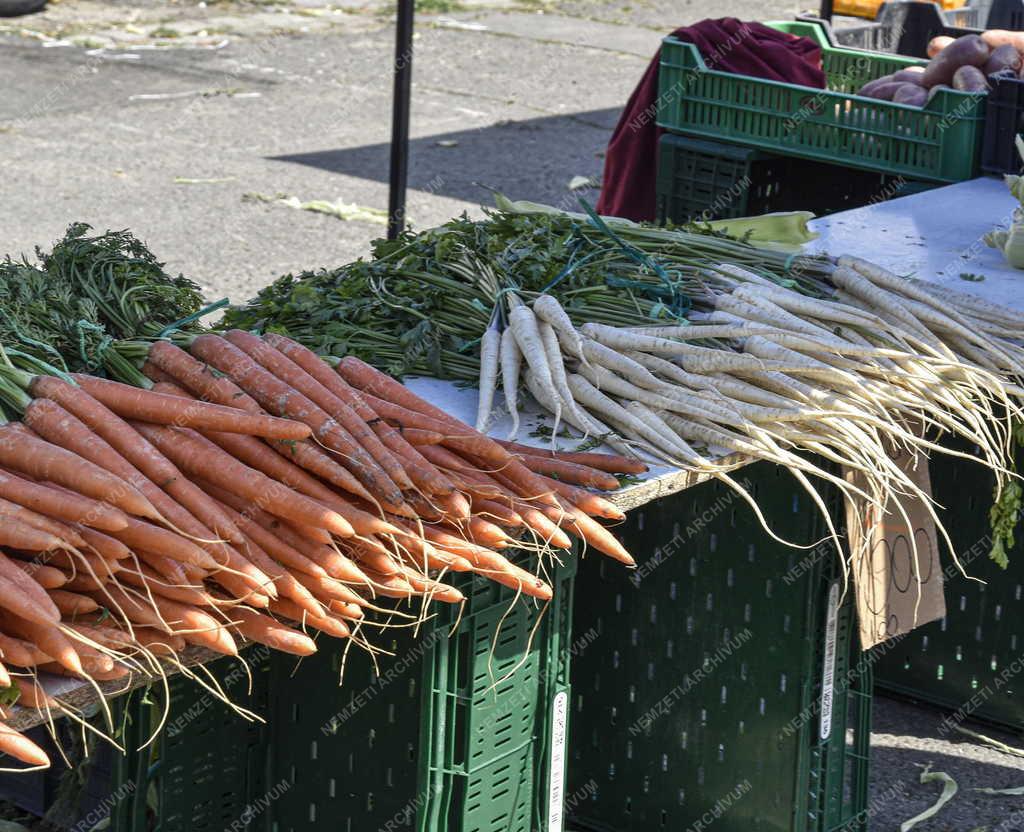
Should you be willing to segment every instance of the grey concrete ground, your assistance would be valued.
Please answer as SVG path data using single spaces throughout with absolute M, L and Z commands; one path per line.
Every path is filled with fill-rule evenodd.
M 265 3 L 65 0 L 40 15 L 0 23 L 0 252 L 16 254 L 53 242 L 71 221 L 87 221 L 99 229 L 131 227 L 170 265 L 202 283 L 211 295 L 241 301 L 284 271 L 334 265 L 364 254 L 384 227 L 372 218 L 346 221 L 261 200 L 252 196 L 336 200 L 380 211 L 386 208 L 392 36 L 389 5 L 370 0 L 301 0 Z M 415 226 L 427 227 L 488 200 L 482 182 L 516 197 L 556 203 L 570 196 L 566 185 L 573 176 L 599 177 L 604 146 L 621 107 L 665 30 L 713 14 L 759 19 L 784 18 L 798 10 L 794 0 L 728 0 L 712 5 L 662 0 L 487 0 L 466 4 L 445 0 L 423 0 L 416 41 L 410 217 Z M 1024 797 L 986 797 L 971 788 L 1024 786 L 1024 760 L 968 741 L 941 739 L 937 712 L 881 699 L 876 708 L 872 777 L 873 829 L 889 831 L 931 804 L 940 788 L 918 784 L 919 764 L 932 763 L 958 780 L 961 793 L 921 832 L 1024 830 Z M 1004 742 L 1023 746 L 1024 739 L 1000 735 Z

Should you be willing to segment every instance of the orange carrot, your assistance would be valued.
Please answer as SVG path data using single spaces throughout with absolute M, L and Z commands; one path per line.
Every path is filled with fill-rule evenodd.
M 85 540 L 86 546 L 105 559 L 114 560 L 124 559 L 130 557 L 131 551 L 125 544 L 113 537 L 79 525 L 78 530 Z
M 413 446 L 421 446 L 438 445 L 443 441 L 444 437 L 442 433 L 434 431 L 415 428 L 403 428 L 401 429 L 396 429 L 407 442 Z
M 517 528 L 525 525 L 522 517 L 514 510 L 496 501 L 483 499 L 472 499 L 471 504 L 474 512 L 490 522 L 494 522 L 507 527 Z
M 0 497 L 0 520 L 6 521 L 12 520 L 50 534 L 63 541 L 77 547 L 85 546 L 85 542 L 76 530 L 58 521 Z
M 148 589 L 154 595 L 158 595 L 180 603 L 198 606 L 209 606 L 212 602 L 211 598 L 205 591 L 189 587 L 169 584 L 153 568 L 143 564 L 141 570 L 137 571 L 131 568 L 124 569 L 119 575 L 119 580 L 124 584 L 129 584 L 144 590 Z
M 60 613 L 43 588 L 23 571 L 10 559 L 0 552 L 0 578 L 3 582 L 0 592 L 0 606 L 26 619 L 42 624 L 55 625 L 60 619 Z
M 11 562 L 43 588 L 47 590 L 55 590 L 65 584 L 67 579 L 63 572 L 56 568 L 37 563 L 26 562 L 21 560 Z M 51 601 L 54 595 L 50 591 Z
M 516 505 L 518 513 L 533 532 L 556 548 L 570 549 L 572 544 L 571 540 L 560 527 L 540 510 L 527 504 L 521 503 Z
M 324 601 L 337 600 L 347 603 L 361 604 L 366 602 L 364 598 L 343 583 L 328 577 L 320 577 L 302 573 L 295 573 L 295 578 L 319 599 Z
M 400 490 L 369 454 L 358 445 L 348 432 L 313 402 L 258 364 L 249 354 L 227 340 L 211 335 L 201 335 L 191 345 L 191 352 L 229 376 L 270 411 L 308 424 L 320 442 L 342 456 L 342 464 L 351 471 L 369 491 L 389 505 L 401 506 L 403 502 Z M 277 353 L 272 348 L 259 342 L 267 353 Z
M 84 673 L 83 663 L 76 646 L 59 630 L 57 625 L 51 622 L 43 623 L 30 620 L 9 612 L 3 616 L 3 627 L 6 632 L 33 644 L 41 651 L 67 669 L 80 674 Z
M 524 445 L 510 441 L 496 440 L 502 446 L 513 453 L 546 459 L 552 459 L 575 463 L 587 467 L 613 474 L 628 474 L 637 475 L 645 473 L 648 469 L 647 465 L 641 461 L 614 454 L 604 453 L 559 451 Z
M 570 501 L 591 516 L 596 516 L 615 521 L 621 521 L 625 519 L 625 514 L 613 503 L 601 496 L 584 490 L 564 482 L 548 478 L 544 478 L 545 483 L 564 500 Z
M 527 468 L 535 473 L 580 486 L 611 491 L 619 488 L 619 480 L 611 474 L 572 462 L 559 459 L 551 459 L 522 454 L 518 458 Z
M 271 611 L 285 618 L 299 622 L 306 626 L 322 631 L 336 638 L 346 638 L 350 633 L 349 628 L 339 619 L 330 614 L 323 616 L 312 616 L 293 602 L 282 599 L 271 603 Z
M 74 617 L 97 610 L 99 606 L 95 600 L 85 595 L 60 589 L 51 589 L 48 594 L 64 617 Z
M 352 536 L 355 532 L 347 520 L 335 511 L 323 507 L 306 497 L 293 491 L 262 473 L 239 462 L 197 434 L 180 429 L 137 423 L 137 429 L 182 468 L 194 475 L 202 477 L 227 490 L 251 500 L 260 507 L 293 523 L 325 528 L 342 537 Z
M 383 464 L 387 458 L 400 460 L 408 476 L 417 487 L 436 494 L 449 493 L 453 488 L 452 484 L 421 456 L 407 439 L 380 418 L 343 379 L 340 375 L 333 371 L 311 350 L 284 336 L 268 333 L 263 339 L 289 359 L 315 382 L 316 386 L 311 385 L 306 394 L 329 413 L 338 417 L 354 436 L 363 436 L 368 425 L 385 450 L 385 457 L 378 457 L 375 440 L 368 440 L 368 449 L 390 474 L 392 470 Z M 392 475 L 392 479 L 403 488 L 408 488 Z M 435 434 L 440 442 L 440 434 Z
M 31 667 L 53 660 L 48 656 L 33 643 L 5 633 L 0 633 L 0 653 L 7 664 L 20 667 Z M 2 618 L 0 618 L 0 626 L 3 626 Z
M 160 527 L 137 520 L 133 520 L 126 529 L 113 534 L 117 539 L 133 548 L 143 548 L 176 560 L 195 565 L 205 569 L 212 570 L 217 568 L 218 563 L 210 554 L 188 539 Z
M 615 537 L 606 529 L 594 520 L 586 513 L 564 498 L 560 498 L 560 502 L 564 510 L 571 518 L 571 523 L 577 532 L 587 543 L 603 553 L 629 566 L 635 566 L 635 560 Z
M 130 514 L 159 520 L 159 514 L 146 498 L 128 483 L 72 452 L 42 440 L 27 430 L 18 430 L 11 424 L 0 427 L 0 465 L 25 473 L 37 480 L 51 481 L 74 490 L 79 493 L 114 506 Z
M 315 376 L 274 345 L 270 337 L 265 340 L 238 330 L 232 330 L 227 335 L 228 340 L 250 355 L 269 372 L 306 397 L 344 428 L 348 433 L 374 460 L 398 488 L 404 491 L 412 488 L 412 483 L 403 467 L 366 423 L 345 401 L 321 383 Z M 328 376 L 333 373 L 311 352 L 312 360 L 310 364 L 315 370 L 317 364 L 322 365 Z
M 185 403 L 174 397 L 87 375 L 73 374 L 73 379 L 95 399 L 123 418 L 153 423 L 237 433 L 282 440 L 300 440 L 311 436 L 311 429 L 301 422 L 264 415 L 256 415 L 214 403 L 203 402 Z
M 35 743 L 22 734 L 14 730 L 4 723 L 0 721 L 0 752 L 7 754 L 30 766 L 50 767 L 50 761 L 46 753 Z
M 67 491 L 61 492 L 6 471 L 0 471 L 0 496 L 44 515 L 70 522 L 80 522 L 88 526 L 103 530 L 118 530 L 126 525 L 126 515 L 117 508 L 81 495 Z
M 406 566 L 402 566 L 402 575 L 414 590 L 421 594 L 430 596 L 431 600 L 440 601 L 446 603 L 460 603 L 466 599 L 463 593 L 457 589 L 446 584 L 426 578 Z
M 310 637 L 281 623 L 270 617 L 244 608 L 238 608 L 229 613 L 235 628 L 248 640 L 268 646 L 276 650 L 298 656 L 308 656 L 316 652 L 316 644 Z
M 48 695 L 43 687 L 30 678 L 22 676 L 12 681 L 19 691 L 17 705 L 34 708 L 44 711 L 48 709 L 59 712 L 60 708 L 58 700 Z

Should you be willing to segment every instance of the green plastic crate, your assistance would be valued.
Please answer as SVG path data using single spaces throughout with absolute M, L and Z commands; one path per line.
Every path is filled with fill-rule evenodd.
M 700 822 L 723 832 L 828 832 L 866 829 L 868 747 L 870 734 L 870 672 L 853 647 L 854 619 L 849 597 L 840 605 L 840 582 L 833 554 L 823 548 L 817 556 L 773 542 L 764 532 L 743 500 L 718 482 L 708 482 L 633 511 L 623 528 L 624 539 L 640 564 L 632 580 L 608 564 L 581 569 L 577 590 L 587 603 L 577 604 L 573 630 L 598 629 L 594 647 L 574 658 L 570 792 L 577 795 L 591 785 L 591 795 L 574 809 L 574 827 L 588 830 L 684 830 Z M 759 462 L 738 472 L 778 535 L 797 541 L 819 540 L 823 524 L 805 492 L 780 468 Z
M 940 90 L 923 109 L 869 98 L 854 94 L 866 82 L 903 68 L 927 63 L 919 59 L 829 46 L 824 29 L 812 22 L 769 23 L 774 28 L 814 40 L 821 46 L 827 89 L 823 90 L 708 69 L 696 47 L 670 37 L 662 42 L 659 79 L 658 125 L 676 132 L 748 145 L 781 154 L 830 162 L 850 167 L 941 182 L 957 182 L 976 176 L 984 118 L 984 97 L 952 90 Z
M 937 185 L 871 171 L 851 170 L 842 166 L 775 154 L 732 143 L 712 141 L 664 132 L 659 141 L 656 192 L 658 222 L 681 223 L 759 215 L 779 211 L 808 210 L 820 216 L 927 189 Z
M 988 558 L 991 543 L 988 512 L 991 505 L 994 479 L 984 467 L 947 456 L 934 455 L 929 463 L 934 497 L 942 509 L 939 514 L 969 575 L 987 583 L 966 580 L 955 566 L 946 567 L 946 618 L 915 629 L 893 646 L 882 645 L 876 652 L 875 679 L 879 688 L 951 710 L 947 727 L 969 719 L 985 721 L 1024 733 L 1024 542 L 1019 534 L 1015 546 L 1009 554 L 1010 566 L 1004 571 Z M 1024 471 L 1024 453 L 1018 453 L 1017 468 Z
M 320 660 L 303 662 L 295 669 L 278 660 L 271 687 L 269 783 L 291 783 L 272 808 L 276 832 L 303 832 L 329 821 L 338 832 L 407 828 L 428 832 L 532 832 L 548 812 L 548 785 L 553 775 L 549 763 L 562 757 L 561 747 L 552 747 L 551 710 L 568 696 L 570 635 L 575 557 L 571 556 L 554 576 L 555 599 L 546 607 L 521 599 L 513 605 L 514 592 L 482 578 L 461 576 L 456 583 L 469 598 L 456 633 L 448 637 L 459 615 L 456 606 L 436 605 L 436 617 L 422 627 L 418 640 L 397 629 L 389 647 L 395 658 L 379 657 L 380 678 L 366 655 L 352 648 L 347 656 L 344 687 L 337 687 L 343 649 L 332 648 Z

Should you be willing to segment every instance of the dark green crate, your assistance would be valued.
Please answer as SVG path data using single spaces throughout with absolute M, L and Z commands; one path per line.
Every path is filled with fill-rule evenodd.
M 624 539 L 640 564 L 632 580 L 609 564 L 581 570 L 574 631 L 598 630 L 594 648 L 574 657 L 572 677 L 574 701 L 569 790 L 576 795 L 591 785 L 592 795 L 575 810 L 575 826 L 595 830 L 683 830 L 713 815 L 724 800 L 732 804 L 713 823 L 721 832 L 826 832 L 865 829 L 871 688 L 851 640 L 855 625 L 849 597 L 839 606 L 840 586 L 834 555 L 824 546 L 814 554 L 771 541 L 740 497 L 713 481 L 633 511 L 623 528 Z M 809 498 L 783 470 L 761 462 L 743 469 L 740 475 L 778 534 L 796 542 L 820 539 L 823 525 Z M 821 732 L 822 690 L 832 694 L 832 715 Z M 826 636 L 832 634 L 831 671 L 826 674 Z M 826 626 L 831 598 L 835 626 Z M 847 745 L 847 727 L 852 728 L 853 744 Z
M 988 558 L 991 543 L 988 514 L 992 501 L 994 478 L 980 465 L 937 454 L 930 461 L 932 487 L 943 523 L 968 574 L 987 583 L 966 580 L 953 564 L 945 568 L 947 617 L 914 630 L 895 644 L 878 648 L 875 667 L 876 684 L 882 689 L 952 710 L 950 725 L 969 717 L 1024 733 L 1024 620 L 1024 542 L 1018 534 L 1017 544 L 1009 554 L 1010 566 L 1004 571 Z M 1018 470 L 1024 470 L 1024 454 L 1018 453 Z
M 152 747 L 136 752 L 162 714 L 160 691 L 136 692 L 116 702 L 128 755 L 118 757 L 105 794 L 118 794 L 125 784 L 134 784 L 113 807 L 111 828 L 123 832 L 147 832 L 158 819 L 160 832 L 299 832 L 326 827 L 343 832 L 413 828 L 422 832 L 531 832 L 542 827 L 561 801 L 549 805 L 548 794 L 560 794 L 564 775 L 565 718 L 552 719 L 568 698 L 573 594 L 576 554 L 547 571 L 555 596 L 549 604 L 537 604 L 479 576 L 457 575 L 452 580 L 468 598 L 461 618 L 457 606 L 436 604 L 414 638 L 410 627 L 375 632 L 369 638 L 391 654 L 372 659 L 356 645 L 320 638 L 318 654 L 302 661 L 257 646 L 246 653 L 253 665 L 253 692 L 247 695 L 247 677 L 238 671 L 239 662 L 219 661 L 208 667 L 235 700 L 266 719 L 266 723 L 244 721 L 192 682 L 173 676 L 167 726 Z M 344 685 L 338 686 L 343 663 Z
M 852 170 L 843 166 L 774 154 L 728 142 L 715 142 L 665 132 L 659 140 L 656 192 L 658 221 L 678 223 L 761 215 L 768 212 L 806 210 L 820 216 L 928 189 L 937 185 L 871 171 Z
M 379 657 L 380 678 L 366 655 L 352 648 L 346 659 L 344 687 L 337 689 L 342 649 L 328 649 L 322 659 L 302 662 L 293 673 L 279 661 L 271 687 L 271 756 L 269 781 L 293 783 L 273 805 L 276 832 L 302 832 L 330 819 L 333 829 L 345 832 L 409 827 L 428 832 L 529 832 L 549 809 L 546 799 L 551 755 L 549 719 L 555 696 L 568 693 L 568 653 L 563 649 L 570 633 L 575 557 L 571 557 L 555 576 L 555 599 L 546 607 L 521 599 L 514 603 L 514 592 L 479 577 L 455 581 L 469 598 L 455 634 L 448 637 L 458 617 L 458 608 L 440 605 L 416 641 L 405 631 L 393 631 L 390 648 L 395 658 Z
M 903 68 L 926 63 L 918 59 L 830 46 L 824 29 L 810 21 L 770 23 L 776 29 L 813 39 L 821 46 L 827 89 L 822 90 L 708 69 L 695 46 L 668 37 L 662 43 L 659 78 L 658 125 L 675 132 L 737 143 L 778 153 L 941 183 L 961 181 L 976 176 L 984 118 L 984 96 L 942 89 L 923 109 L 855 95 L 866 82 Z

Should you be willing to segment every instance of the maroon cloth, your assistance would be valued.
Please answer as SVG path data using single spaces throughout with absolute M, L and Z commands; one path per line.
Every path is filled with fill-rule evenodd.
M 732 17 L 715 20 L 707 19 L 692 26 L 678 29 L 672 33 L 675 38 L 696 45 L 709 68 L 740 74 L 819 88 L 825 87 L 820 48 L 810 39 L 790 35 L 757 23 L 745 23 Z M 658 95 L 659 49 L 627 103 L 607 148 L 602 187 L 597 209 L 600 214 L 639 220 L 654 220 L 657 143 L 663 130 L 656 125 L 656 103 Z

